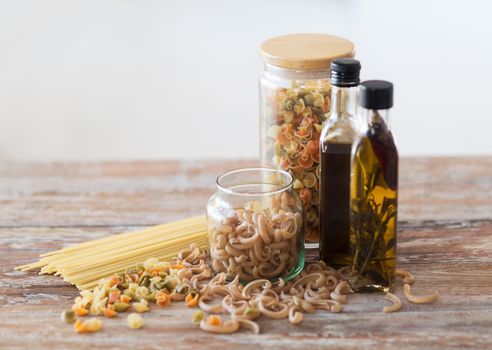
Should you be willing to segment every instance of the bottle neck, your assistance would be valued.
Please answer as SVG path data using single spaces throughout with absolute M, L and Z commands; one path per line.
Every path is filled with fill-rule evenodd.
M 357 113 L 357 108 L 358 104 L 357 97 L 357 86 L 351 87 L 346 87 L 332 86 L 331 109 L 331 116 L 334 116 L 338 118 L 349 117 L 354 117 Z
M 361 113 L 363 117 L 366 120 L 368 128 L 374 125 L 382 124 L 385 125 L 388 130 L 390 129 L 390 109 L 384 109 L 378 110 L 368 109 L 361 107 Z

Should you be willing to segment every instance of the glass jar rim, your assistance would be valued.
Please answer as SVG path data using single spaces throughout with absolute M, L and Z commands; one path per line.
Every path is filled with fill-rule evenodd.
M 249 167 L 245 168 L 241 168 L 228 171 L 218 176 L 216 180 L 216 185 L 218 189 L 228 194 L 236 195 L 238 196 L 253 197 L 261 195 L 272 195 L 284 192 L 293 186 L 294 178 L 289 172 L 282 170 L 273 168 L 265 167 Z M 223 182 L 224 179 L 230 176 L 239 174 L 244 173 L 254 173 L 252 172 L 264 173 L 279 174 L 285 177 L 286 183 L 281 185 L 275 184 L 279 186 L 279 188 L 270 191 L 250 192 L 241 192 L 224 185 Z M 260 177 L 257 182 L 251 184 L 262 184 Z M 270 185 L 274 185 L 272 182 Z

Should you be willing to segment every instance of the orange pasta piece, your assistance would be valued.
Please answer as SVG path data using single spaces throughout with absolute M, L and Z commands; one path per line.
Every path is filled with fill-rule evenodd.
M 185 303 L 187 307 L 195 307 L 198 305 L 199 295 L 197 294 L 196 293 L 193 297 L 193 294 L 191 293 L 187 295 L 185 299 Z

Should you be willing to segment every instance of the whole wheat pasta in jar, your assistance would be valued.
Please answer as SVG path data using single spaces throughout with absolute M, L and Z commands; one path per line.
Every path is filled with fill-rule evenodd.
M 227 172 L 217 178 L 217 192 L 210 198 L 207 207 L 208 240 L 211 267 L 215 274 L 223 273 L 231 280 L 237 277 L 242 281 L 250 281 L 258 279 L 275 280 L 279 278 L 290 280 L 300 272 L 304 265 L 303 208 L 299 197 L 293 189 L 294 178 L 285 171 L 266 168 L 250 168 Z
M 294 178 L 294 188 L 301 198 L 305 212 L 305 240 L 312 247 L 316 247 L 319 237 L 319 140 L 323 122 L 327 119 L 327 114 L 330 109 L 331 88 L 330 83 L 330 62 L 337 58 L 354 56 L 354 44 L 347 40 L 336 36 L 318 34 L 294 34 L 269 39 L 262 44 L 260 49 L 265 68 L 260 79 L 260 127 L 261 141 L 260 146 L 262 164 L 289 172 Z

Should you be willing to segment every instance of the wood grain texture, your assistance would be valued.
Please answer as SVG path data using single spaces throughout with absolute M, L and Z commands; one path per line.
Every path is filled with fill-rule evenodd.
M 0 348 L 38 349 L 93 348 L 197 349 L 202 348 L 230 349 L 373 348 L 441 349 L 446 348 L 492 348 L 492 158 L 402 159 L 399 222 L 398 265 L 416 274 L 415 293 L 429 293 L 436 289 L 440 291 L 440 299 L 432 305 L 416 305 L 405 302 L 402 311 L 394 314 L 383 314 L 381 309 L 388 304 L 381 295 L 352 294 L 342 314 L 320 312 L 306 316 L 298 327 L 285 320 L 260 319 L 262 334 L 255 336 L 245 330 L 233 335 L 212 335 L 200 331 L 189 321 L 193 312 L 177 302 L 167 309 L 154 310 L 145 315 L 146 327 L 137 331 L 127 330 L 124 317 L 104 321 L 101 333 L 80 335 L 59 320 L 60 311 L 70 306 L 78 291 L 55 277 L 13 271 L 13 267 L 35 260 L 38 254 L 78 242 L 202 213 L 207 199 L 214 191 L 215 177 L 223 171 L 248 165 L 256 165 L 251 161 L 147 162 L 34 164 L 0 163 Z M 403 297 L 401 283 L 395 293 Z M 308 259 L 316 259 L 315 252 L 309 252 Z

